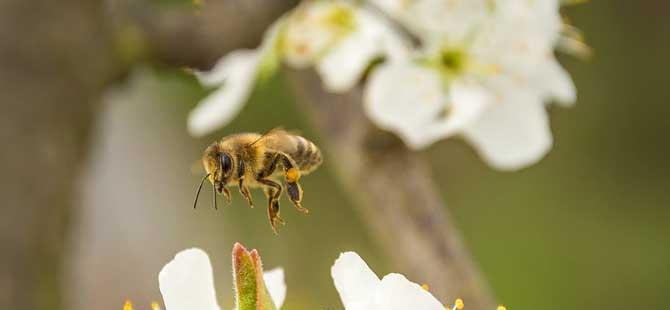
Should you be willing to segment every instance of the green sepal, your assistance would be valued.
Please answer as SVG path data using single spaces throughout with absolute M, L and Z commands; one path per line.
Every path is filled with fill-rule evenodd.
M 234 246 L 232 255 L 233 261 L 233 265 L 235 296 L 236 303 L 238 310 L 277 310 L 265 285 L 263 277 L 262 263 L 259 255 L 256 250 L 249 251 L 237 242 Z

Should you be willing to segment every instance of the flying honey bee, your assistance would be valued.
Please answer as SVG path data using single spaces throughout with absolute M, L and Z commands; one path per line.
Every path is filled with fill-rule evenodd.
M 280 216 L 279 201 L 283 188 L 278 179 L 284 177 L 287 196 L 299 212 L 307 214 L 309 210 L 301 206 L 303 191 L 298 181 L 302 175 L 308 174 L 315 170 L 322 162 L 322 156 L 320 151 L 314 143 L 298 135 L 292 134 L 282 129 L 276 128 L 264 134 L 252 133 L 244 133 L 227 136 L 207 147 L 203 154 L 202 163 L 207 173 L 198 187 L 194 203 L 195 209 L 199 194 L 205 180 L 209 180 L 214 189 L 213 193 L 214 207 L 217 208 L 216 201 L 216 193 L 223 194 L 229 204 L 231 200 L 231 196 L 228 186 L 238 186 L 241 194 L 247 201 L 250 207 L 254 206 L 249 189 L 259 187 L 263 189 L 268 201 L 268 215 L 273 232 L 277 235 L 277 226 L 284 223 Z

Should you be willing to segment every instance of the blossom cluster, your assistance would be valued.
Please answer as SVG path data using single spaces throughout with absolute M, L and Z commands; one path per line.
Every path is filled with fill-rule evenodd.
M 576 89 L 570 77 L 555 58 L 555 49 L 576 51 L 575 29 L 565 23 L 560 13 L 561 0 L 374 0 L 364 1 L 306 0 L 279 19 L 268 29 L 260 46 L 255 49 L 234 51 L 223 57 L 210 72 L 196 72 L 202 84 L 218 88 L 191 112 L 188 122 L 189 131 L 195 135 L 203 135 L 226 124 L 240 111 L 257 82 L 273 74 L 282 64 L 296 68 L 315 68 L 327 92 L 345 92 L 362 83 L 364 110 L 371 121 L 381 128 L 395 133 L 412 149 L 422 149 L 442 139 L 458 136 L 469 142 L 483 159 L 494 168 L 509 170 L 518 169 L 537 162 L 550 150 L 553 141 L 545 105 L 554 102 L 568 106 L 576 101 Z

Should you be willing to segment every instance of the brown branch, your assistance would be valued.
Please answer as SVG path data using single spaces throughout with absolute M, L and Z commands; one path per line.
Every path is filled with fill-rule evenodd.
M 344 95 L 335 95 L 324 92 L 316 75 L 311 72 L 289 71 L 288 76 L 293 88 L 312 113 L 314 123 L 321 133 L 329 155 L 350 195 L 355 201 L 373 234 L 400 269 L 415 281 L 429 284 L 432 292 L 442 300 L 451 302 L 458 297 L 465 299 L 469 309 L 495 309 L 494 299 L 462 242 L 457 230 L 449 218 L 448 210 L 442 201 L 425 163 L 416 153 L 407 149 L 399 139 L 374 127 L 365 117 L 360 100 L 360 89 Z
M 127 28 L 139 30 L 142 42 L 149 55 L 141 55 L 141 57 L 151 56 L 151 60 L 158 60 L 171 65 L 207 68 L 228 51 L 240 48 L 254 48 L 259 44 L 263 34 L 270 24 L 285 12 L 297 4 L 299 0 L 204 0 L 200 6 L 165 7 L 148 0 L 107 0 L 110 14 L 113 18 L 115 26 L 122 35 Z

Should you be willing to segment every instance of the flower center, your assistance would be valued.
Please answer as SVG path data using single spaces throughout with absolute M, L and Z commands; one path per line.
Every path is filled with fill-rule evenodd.
M 466 54 L 462 50 L 456 49 L 446 49 L 442 50 L 439 56 L 439 63 L 443 69 L 449 73 L 453 74 L 458 73 L 462 71 L 465 65 L 466 59 Z
M 328 13 L 323 19 L 326 25 L 328 25 L 336 33 L 336 37 L 345 35 L 350 32 L 354 30 L 355 26 L 355 18 L 352 10 L 348 7 L 340 5 L 335 5 Z

